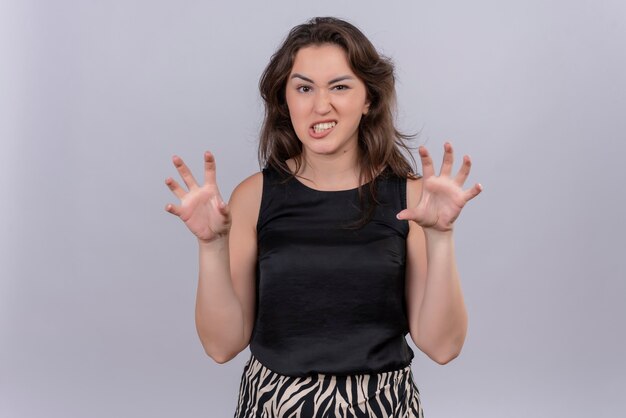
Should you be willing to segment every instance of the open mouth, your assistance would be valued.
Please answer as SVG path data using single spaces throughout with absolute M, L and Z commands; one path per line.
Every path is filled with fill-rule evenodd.
M 314 124 L 311 129 L 317 134 L 318 134 L 331 129 L 337 124 L 334 120 L 330 122 L 326 122 Z

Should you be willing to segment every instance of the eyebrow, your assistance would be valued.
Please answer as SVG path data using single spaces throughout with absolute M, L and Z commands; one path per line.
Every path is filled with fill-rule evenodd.
M 349 75 L 345 75 L 333 79 L 328 82 L 328 86 L 329 85 L 342 81 L 347 80 L 352 80 L 355 78 Z M 315 84 L 315 82 L 309 78 L 297 73 L 294 73 L 291 77 L 291 79 L 298 78 L 302 79 L 303 80 L 312 84 Z

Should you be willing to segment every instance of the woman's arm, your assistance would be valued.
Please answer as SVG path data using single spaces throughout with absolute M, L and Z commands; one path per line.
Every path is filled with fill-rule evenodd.
M 410 209 L 401 212 L 398 218 L 411 220 L 407 247 L 406 293 L 410 334 L 416 346 L 436 362 L 444 364 L 458 356 L 465 340 L 468 320 L 455 259 L 453 236 L 453 224 L 465 204 L 483 190 L 479 184 L 466 191 L 461 188 L 469 174 L 470 160 L 466 157 L 456 177 L 450 177 L 453 160 L 451 144 L 446 144 L 443 164 L 440 176 L 434 176 L 432 161 L 424 147 L 420 148 L 424 178 L 407 182 L 407 205 Z
M 406 293 L 410 331 L 411 337 L 418 348 L 439 364 L 445 364 L 458 356 L 464 343 L 467 329 L 467 316 L 455 259 L 452 233 L 430 234 L 415 223 L 411 223 L 407 247 Z
M 208 355 L 220 364 L 233 358 L 248 345 L 254 321 L 256 246 L 256 224 L 262 189 L 262 174 L 258 173 L 245 180 L 234 190 L 228 205 L 221 199 L 215 180 L 215 161 L 211 153 L 205 153 L 205 184 L 198 186 L 189 170 L 179 157 L 174 157 L 174 163 L 189 189 L 185 192 L 172 178 L 165 182 L 181 200 L 181 205 L 167 205 L 166 210 L 180 217 L 197 238 L 199 249 L 199 276 L 196 303 L 196 328 L 203 346 Z
M 229 203 L 232 215 L 232 226 L 229 235 L 215 245 L 199 243 L 200 253 L 199 277 L 196 304 L 196 327 L 205 351 L 218 363 L 223 363 L 233 358 L 248 346 L 254 322 L 255 302 L 255 285 L 257 254 L 256 225 L 260 204 L 262 188 L 262 174 L 258 173 L 245 180 L 234 190 Z

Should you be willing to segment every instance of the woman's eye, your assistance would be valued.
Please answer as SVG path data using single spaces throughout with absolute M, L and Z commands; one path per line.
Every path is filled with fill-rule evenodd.
M 337 86 L 333 86 L 333 90 L 341 91 L 349 89 L 349 87 L 345 85 L 335 85 Z
M 297 91 L 298 91 L 302 93 L 306 93 L 311 91 L 311 87 L 309 86 L 302 85 L 297 87 Z

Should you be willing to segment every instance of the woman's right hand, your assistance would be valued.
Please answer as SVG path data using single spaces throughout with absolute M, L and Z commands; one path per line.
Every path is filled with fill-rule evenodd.
M 227 236 L 229 232 L 231 223 L 230 211 L 220 194 L 216 181 L 215 157 L 208 151 L 204 153 L 205 167 L 205 180 L 203 185 L 199 186 L 188 168 L 180 157 L 174 156 L 172 160 L 181 177 L 189 190 L 185 191 L 171 176 L 164 181 L 170 189 L 180 200 L 180 205 L 167 204 L 165 210 L 179 217 L 199 240 L 207 243 Z

